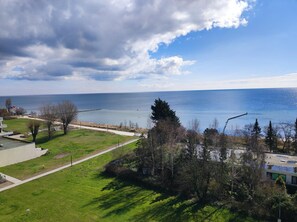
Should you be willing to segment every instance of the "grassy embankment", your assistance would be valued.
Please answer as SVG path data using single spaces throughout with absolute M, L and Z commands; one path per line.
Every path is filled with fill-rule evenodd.
M 40 132 L 37 137 L 36 143 L 38 147 L 44 148 L 49 150 L 47 155 L 34 159 L 20 163 L 0 168 L 0 172 L 1 172 L 20 179 L 24 179 L 43 172 L 56 168 L 65 164 L 70 163 L 70 159 L 72 155 L 73 161 L 95 153 L 101 151 L 119 143 L 123 143 L 133 138 L 102 132 L 87 130 L 70 130 L 67 135 L 63 135 L 62 131 L 56 132 L 51 140 L 48 140 L 46 132 Z M 27 132 L 25 127 L 27 122 L 22 119 L 16 119 L 5 121 L 10 130 L 17 130 Z M 27 140 L 31 140 L 30 136 Z
M 210 206 L 198 207 L 180 199 L 178 197 L 170 196 L 106 176 L 102 173 L 104 165 L 119 155 L 131 150 L 135 148 L 135 143 L 122 148 L 95 158 L 91 160 L 29 183 L 20 186 L 4 192 L 0 193 L 0 221 L 66 221 L 122 221 L 211 221 L 216 221 L 220 222 L 231 221 L 253 221 L 253 220 L 231 212 L 226 209 L 220 209 Z

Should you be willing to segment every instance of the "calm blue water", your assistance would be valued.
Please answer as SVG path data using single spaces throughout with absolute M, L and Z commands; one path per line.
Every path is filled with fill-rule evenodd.
M 200 121 L 200 128 L 203 129 L 210 126 L 216 117 L 219 122 L 219 128 L 222 129 L 227 119 L 232 116 L 248 112 L 248 115 L 237 119 L 231 120 L 228 125 L 229 130 L 251 123 L 253 123 L 257 117 L 262 127 L 266 126 L 271 119 L 273 123 L 284 122 L 294 122 L 297 116 L 297 89 L 259 89 L 237 90 L 219 90 L 197 91 L 167 92 L 135 93 L 94 94 L 60 95 L 22 96 L 11 96 L 13 105 L 24 107 L 28 112 L 33 111 L 37 112 L 41 106 L 47 103 L 55 104 L 64 100 L 70 100 L 77 105 L 78 109 L 82 110 L 99 108 L 102 110 L 79 113 L 78 120 L 119 125 L 121 122 L 128 125 L 130 120 L 142 127 L 147 127 L 150 113 L 150 107 L 158 97 L 167 101 L 176 112 L 184 126 L 188 127 L 190 121 L 196 118 Z M 0 97 L 0 106 L 4 107 L 6 97 Z

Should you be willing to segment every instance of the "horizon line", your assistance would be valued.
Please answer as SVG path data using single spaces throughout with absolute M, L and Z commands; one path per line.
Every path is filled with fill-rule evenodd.
M 130 92 L 132 91 L 111 92 L 90 92 L 70 93 L 58 93 L 38 94 L 23 94 L 5 95 L 1 95 L 0 98 L 7 97 L 29 96 L 52 96 L 71 95 L 82 95 L 101 94 L 124 94 L 143 93 L 157 93 L 176 92 L 180 92 L 199 91 L 219 91 L 238 90 L 250 90 L 269 89 L 297 89 L 297 85 L 296 87 L 264 87 L 256 88 L 258 87 L 252 88 L 231 88 L 211 89 L 195 89 L 175 90 L 170 90 L 142 91 L 136 91 Z

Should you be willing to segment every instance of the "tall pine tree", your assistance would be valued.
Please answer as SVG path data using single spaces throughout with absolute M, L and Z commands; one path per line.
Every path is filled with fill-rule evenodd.
M 269 125 L 267 129 L 265 140 L 265 144 L 266 144 L 270 151 L 271 152 L 277 149 L 277 136 L 275 130 L 272 125 L 271 121 L 270 120 Z
M 257 143 L 260 137 L 261 129 L 259 125 L 257 118 L 253 127 L 252 134 L 252 135 L 257 141 Z

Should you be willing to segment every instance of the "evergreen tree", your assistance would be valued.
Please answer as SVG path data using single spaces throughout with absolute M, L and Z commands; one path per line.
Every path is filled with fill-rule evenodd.
M 180 126 L 180 121 L 178 117 L 176 116 L 175 111 L 172 110 L 167 102 L 159 98 L 155 100 L 154 105 L 151 106 L 152 112 L 151 119 L 152 119 L 154 123 L 158 123 L 160 121 L 168 121 L 168 120 L 174 123 L 178 126 Z
M 272 151 L 277 149 L 277 136 L 275 131 L 273 127 L 272 128 L 272 124 L 270 120 L 269 125 L 267 129 L 265 140 L 265 144 L 266 144 L 270 151 L 271 153 Z
M 260 137 L 261 129 L 259 125 L 257 118 L 253 127 L 252 134 L 253 137 L 258 141 L 258 140 Z

